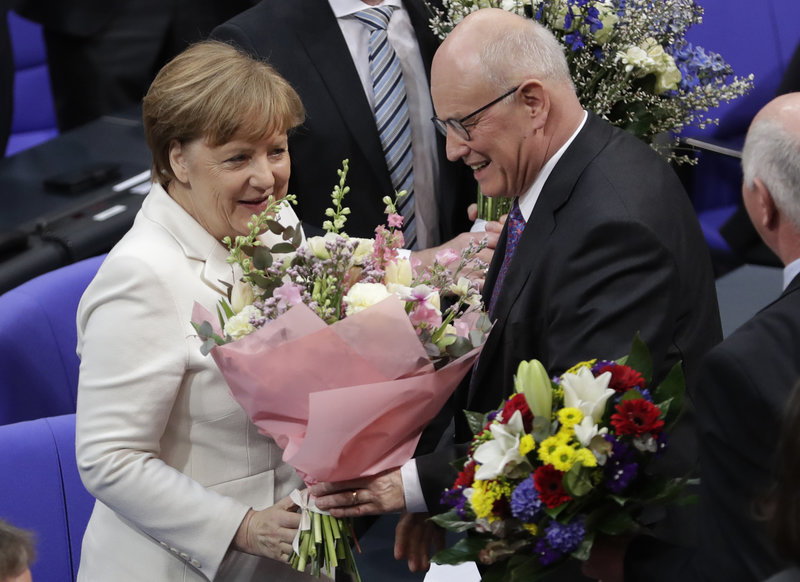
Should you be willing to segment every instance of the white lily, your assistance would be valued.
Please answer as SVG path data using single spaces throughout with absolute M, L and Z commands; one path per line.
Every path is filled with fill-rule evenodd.
M 562 378 L 562 386 L 564 390 L 564 406 L 578 408 L 585 416 L 590 416 L 596 424 L 601 420 L 608 399 L 616 392 L 608 387 L 611 377 L 611 372 L 605 372 L 595 378 L 588 368 L 582 367 L 575 373 L 565 373 Z
M 575 435 L 583 447 L 588 447 L 595 436 L 608 434 L 608 429 L 605 427 L 599 428 L 592 417 L 588 416 L 585 416 L 580 423 L 574 426 Z
M 518 467 L 525 462 L 527 466 L 527 461 L 521 454 L 519 449 L 520 439 L 524 431 L 522 416 L 519 411 L 515 411 L 506 424 L 493 423 L 490 428 L 493 439 L 482 444 L 476 449 L 473 456 L 476 462 L 480 464 L 475 471 L 475 480 L 490 480 L 502 475 L 513 477 L 521 476 L 525 472 Z

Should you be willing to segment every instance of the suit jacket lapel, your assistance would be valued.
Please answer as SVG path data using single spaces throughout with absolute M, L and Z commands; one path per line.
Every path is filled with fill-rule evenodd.
M 367 159 L 378 181 L 386 184 L 383 191 L 392 191 L 385 159 L 373 114 L 366 97 L 361 91 L 355 92 L 359 95 L 354 98 L 351 87 L 361 87 L 361 81 L 350 56 L 348 48 L 330 5 L 326 1 L 314 0 L 291 0 L 294 6 L 291 25 L 300 41 L 309 55 L 309 63 L 323 80 L 327 88 L 331 101 L 335 103 L 345 123 L 362 152 Z
M 610 135 L 610 128 L 590 113 L 586 124 L 556 165 L 546 182 L 516 248 L 497 299 L 494 311 L 494 326 L 480 357 L 484 365 L 480 369 L 486 370 L 486 362 L 492 362 L 492 355 L 499 345 L 510 312 L 529 279 L 540 271 L 539 264 L 543 257 L 542 251 L 546 246 L 547 240 L 555 228 L 557 211 L 568 201 L 583 170 L 601 150 Z M 487 306 L 505 252 L 506 230 L 504 229 L 489 270 L 484 288 L 484 301 Z
M 150 219 L 159 224 L 173 236 L 182 249 L 187 259 L 198 261 L 202 281 L 221 295 L 227 295 L 228 288 L 226 283 L 234 283 L 232 267 L 227 262 L 228 250 L 209 233 L 158 185 L 154 185 L 143 206 L 143 213 Z

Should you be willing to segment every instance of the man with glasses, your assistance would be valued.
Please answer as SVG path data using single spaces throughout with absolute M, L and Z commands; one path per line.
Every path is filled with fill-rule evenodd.
M 681 359 L 690 384 L 701 356 L 722 338 L 710 258 L 696 216 L 674 171 L 647 145 L 585 110 L 578 101 L 561 44 L 540 24 L 501 10 L 484 9 L 467 16 L 447 38 L 434 56 L 431 85 L 436 127 L 445 134 L 448 159 L 468 165 L 485 195 L 514 198 L 515 205 L 499 243 L 483 289 L 494 324 L 469 383 L 458 391 L 459 409 L 485 412 L 496 408 L 513 390 L 513 377 L 520 361 L 538 358 L 554 376 L 578 362 L 596 357 L 615 359 L 626 353 L 638 331 L 652 353 L 654 378 L 659 381 Z M 440 492 L 454 482 L 448 471 L 448 457 L 455 460 L 463 449 L 449 447 L 371 481 L 313 486 L 313 494 L 341 491 L 317 498 L 319 508 L 340 507 L 331 513 L 338 516 L 399 509 L 439 511 Z M 457 415 L 455 443 L 468 442 L 471 434 L 463 416 Z M 693 455 L 694 447 L 673 445 L 664 460 L 674 455 Z M 425 503 L 415 497 L 414 479 L 418 475 Z M 693 459 L 673 459 L 680 469 L 692 466 Z M 357 491 L 357 506 L 348 492 Z

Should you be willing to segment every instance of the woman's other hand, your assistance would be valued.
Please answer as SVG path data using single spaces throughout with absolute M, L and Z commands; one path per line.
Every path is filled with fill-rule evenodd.
M 242 522 L 234 538 L 233 547 L 238 550 L 246 553 L 270 558 L 286 562 L 292 554 L 292 543 L 300 524 L 300 514 L 296 512 L 297 507 L 290 498 L 286 496 L 272 506 L 260 511 L 249 510 Z

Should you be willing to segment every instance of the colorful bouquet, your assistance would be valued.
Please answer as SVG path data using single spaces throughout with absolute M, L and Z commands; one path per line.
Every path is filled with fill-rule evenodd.
M 401 465 L 411 457 L 423 428 L 435 416 L 476 359 L 489 327 L 476 284 L 468 275 L 487 266 L 476 258 L 485 243 L 473 244 L 459 255 L 450 250 L 439 253 L 434 264 L 422 270 L 403 254 L 402 216 L 395 212 L 397 199 L 385 198 L 388 224 L 377 227 L 375 239 L 352 239 L 342 232 L 349 210 L 343 204 L 348 164 L 345 160 L 325 225 L 326 236 L 304 240 L 301 228 L 275 220 L 281 205 L 293 201 L 292 196 L 270 203 L 265 211 L 251 220 L 249 235 L 224 240 L 230 249 L 229 262 L 242 273 L 218 308 L 219 327 L 211 324 L 212 316 L 198 305 L 192 317 L 206 353 L 213 355 L 234 396 L 262 433 L 274 439 L 284 450 L 283 460 L 294 466 L 307 482 L 344 480 L 371 475 Z M 304 515 L 291 563 L 298 569 L 318 574 L 340 564 L 354 572 L 348 525 L 318 511 L 305 491 L 292 494 Z M 263 241 L 266 230 L 279 241 L 270 247 Z
M 720 55 L 693 45 L 686 38 L 687 29 L 702 22 L 703 9 L 693 0 L 443 0 L 443 10 L 431 5 L 431 28 L 443 39 L 465 15 L 482 8 L 497 7 L 536 19 L 554 33 L 565 46 L 567 58 L 580 101 L 585 108 L 642 138 L 668 159 L 678 162 L 692 162 L 693 158 L 679 151 L 677 135 L 687 126 L 704 127 L 719 121 L 708 116 L 708 111 L 749 91 L 753 85 L 753 75 L 738 78 Z
M 648 350 L 637 336 L 628 355 L 617 361 L 593 360 L 580 363 L 552 381 L 538 360 L 520 363 L 515 379 L 516 393 L 499 409 L 487 415 L 467 413 L 474 435 L 467 458 L 452 488 L 445 491 L 441 501 L 452 509 L 432 519 L 449 530 L 472 533 L 452 547 L 437 554 L 433 561 L 444 565 L 473 561 L 486 566 L 483 580 L 534 580 L 562 564 L 569 557 L 586 560 L 596 534 L 618 535 L 635 530 L 637 513 L 647 506 L 677 499 L 686 479 L 672 479 L 648 473 L 648 464 L 660 455 L 667 444 L 667 429 L 680 413 L 685 384 L 679 362 L 657 388 L 649 389 L 651 366 Z

